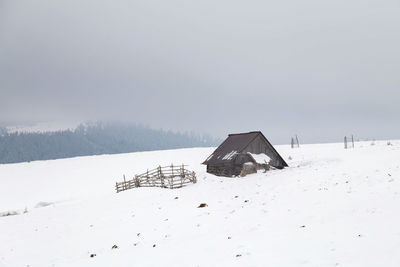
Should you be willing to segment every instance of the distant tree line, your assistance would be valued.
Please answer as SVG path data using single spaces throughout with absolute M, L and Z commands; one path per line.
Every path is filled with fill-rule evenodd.
M 91 155 L 124 153 L 131 152 L 197 147 L 214 146 L 220 141 L 206 135 L 200 135 L 152 129 L 141 125 L 126 124 L 118 123 L 96 123 L 89 125 L 80 125 L 74 130 L 66 130 L 54 132 L 12 133 L 8 133 L 4 128 L 0 128 L 0 163 L 13 163 L 37 160 L 43 160 L 63 158 Z

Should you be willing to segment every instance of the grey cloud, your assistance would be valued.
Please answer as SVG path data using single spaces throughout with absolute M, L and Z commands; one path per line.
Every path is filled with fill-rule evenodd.
M 158 128 L 207 132 L 219 136 L 234 131 L 262 130 L 276 143 L 287 142 L 294 133 L 300 134 L 305 142 L 339 141 L 344 134 L 353 133 L 364 138 L 398 138 L 400 63 L 400 4 L 396 1 L 358 1 L 354 0 L 326 1 L 226 1 L 76 1 L 13 1 L 0 1 L 0 121 L 17 121 L 110 119 L 139 122 Z

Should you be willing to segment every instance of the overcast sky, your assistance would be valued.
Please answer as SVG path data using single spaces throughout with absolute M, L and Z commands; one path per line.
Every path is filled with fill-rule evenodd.
M 221 137 L 231 132 L 261 130 L 274 143 L 288 143 L 291 135 L 298 134 L 303 142 L 341 141 L 344 135 L 355 134 L 356 138 L 400 138 L 400 2 L 396 0 L 337 0 L 333 1 L 313 0 L 296 1 L 242 0 L 167 0 L 116 0 L 110 1 L 88 0 L 38 0 L 34 1 L 0 0 L 0 121 L 7 124 L 24 122 L 49 121 L 119 120 L 144 123 L 152 127 L 185 131 L 205 132 Z

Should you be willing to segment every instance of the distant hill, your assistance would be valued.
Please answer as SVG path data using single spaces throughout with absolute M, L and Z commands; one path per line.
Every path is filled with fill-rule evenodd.
M 12 163 L 73 157 L 78 156 L 121 153 L 193 147 L 200 147 L 213 146 L 217 145 L 219 141 L 209 136 L 158 130 L 135 124 L 109 123 L 94 123 L 90 124 L 81 124 L 76 129 L 72 129 L 50 132 L 10 132 L 4 128 L 0 128 L 0 163 Z

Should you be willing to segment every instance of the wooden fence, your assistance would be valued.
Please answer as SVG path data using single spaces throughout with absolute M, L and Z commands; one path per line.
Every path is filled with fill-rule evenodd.
M 124 181 L 120 182 L 116 182 L 116 189 L 117 193 L 133 188 L 138 187 L 158 187 L 174 189 L 175 188 L 180 188 L 187 184 L 192 183 L 196 183 L 197 181 L 195 173 L 185 169 L 185 165 L 175 166 L 171 165 L 163 167 L 160 166 L 152 170 L 148 170 L 144 173 L 139 175 L 135 175 L 131 180 L 126 180 L 124 174 Z

